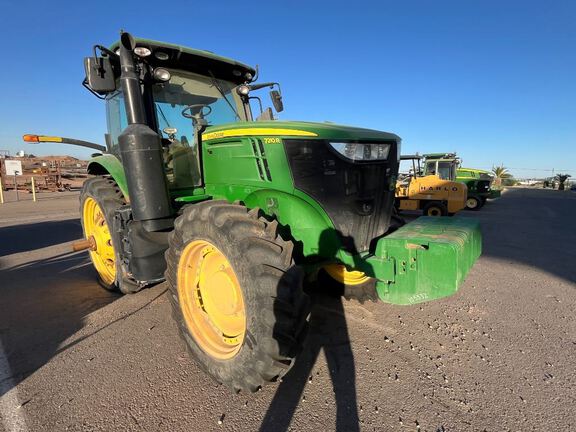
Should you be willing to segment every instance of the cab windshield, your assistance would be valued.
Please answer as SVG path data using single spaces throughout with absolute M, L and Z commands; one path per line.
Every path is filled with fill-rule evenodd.
M 453 180 L 455 177 L 455 165 L 451 162 L 438 162 L 438 170 L 437 175 L 438 175 L 440 179 L 447 180 Z
M 195 141 L 193 120 L 182 115 L 182 111 L 187 109 L 187 114 L 198 116 L 200 114 L 209 126 L 246 120 L 246 112 L 241 100 L 234 90 L 236 84 L 206 76 L 180 71 L 171 71 L 171 77 L 168 82 L 154 85 L 152 89 L 158 132 L 162 138 L 166 176 L 171 189 L 189 189 L 202 184 L 198 147 Z M 118 91 L 107 97 L 107 114 L 109 137 L 109 146 L 112 153 L 119 154 L 118 137 L 127 125 L 127 119 L 122 91 Z
M 191 110 L 193 114 L 201 110 L 209 126 L 219 125 L 219 124 L 244 120 L 243 106 L 232 90 L 237 86 L 232 83 L 205 76 L 179 71 L 172 71 L 169 82 L 155 85 L 152 90 L 155 103 L 158 123 L 160 131 L 167 127 L 188 130 L 192 128 L 192 121 L 182 115 L 182 111 L 188 106 L 192 106 Z
M 209 126 L 245 120 L 244 108 L 240 99 L 233 90 L 237 86 L 232 83 L 205 76 L 179 71 L 171 71 L 171 77 L 168 83 L 157 84 L 153 88 L 153 95 L 159 132 L 166 143 L 164 157 L 166 165 L 166 174 L 171 188 L 185 188 L 201 185 L 201 178 L 197 144 L 194 138 L 194 127 L 193 120 L 184 116 L 183 111 L 188 115 L 199 116 L 205 120 Z
M 456 176 L 456 166 L 453 162 L 449 161 L 432 161 L 426 163 L 426 175 L 437 175 L 440 179 L 447 180 L 454 180 Z

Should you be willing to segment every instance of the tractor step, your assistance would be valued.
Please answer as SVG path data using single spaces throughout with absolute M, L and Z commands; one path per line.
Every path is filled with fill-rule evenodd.
M 378 278 L 378 270 L 374 268 L 375 276 L 379 279 L 376 286 L 379 298 L 384 302 L 403 305 L 425 302 L 454 294 L 481 253 L 481 234 L 478 220 L 469 218 L 453 217 L 422 217 L 404 226 L 393 233 L 379 240 L 375 256 L 370 260 L 375 268 L 379 263 L 393 265 L 393 276 L 386 270 L 387 278 Z

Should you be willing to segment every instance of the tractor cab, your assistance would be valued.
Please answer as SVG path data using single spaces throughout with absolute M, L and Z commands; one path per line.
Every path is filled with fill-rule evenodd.
M 144 96 L 144 105 L 146 124 L 161 136 L 165 172 L 169 188 L 174 191 L 188 192 L 203 185 L 199 148 L 200 134 L 207 128 L 235 122 L 253 122 L 250 102 L 255 100 L 260 108 L 260 115 L 257 120 L 273 120 L 272 108 L 262 109 L 262 102 L 258 96 L 251 95 L 252 91 L 267 87 L 277 89 L 270 92 L 273 105 L 279 113 L 284 109 L 278 83 L 249 84 L 256 78 L 256 69 L 239 62 L 204 51 L 156 41 L 135 38 L 135 54 L 139 61 L 137 66 Z M 99 46 L 101 57 L 87 58 L 85 62 L 87 77 L 84 85 L 99 97 L 105 99 L 108 128 L 107 141 L 108 153 L 119 156 L 118 138 L 128 124 L 123 91 L 120 84 L 119 42 L 107 49 Z M 102 75 L 110 74 L 110 78 L 103 86 Z

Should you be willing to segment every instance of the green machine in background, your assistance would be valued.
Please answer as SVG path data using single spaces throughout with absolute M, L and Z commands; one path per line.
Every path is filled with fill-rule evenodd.
M 255 391 L 264 383 L 277 380 L 289 370 L 302 345 L 308 323 L 309 303 L 302 284 L 321 275 L 342 285 L 349 296 L 362 300 L 376 297 L 385 302 L 408 305 L 453 295 L 481 253 L 481 237 L 478 222 L 469 218 L 422 218 L 392 232 L 395 185 L 399 167 L 400 138 L 392 133 L 324 123 L 275 121 L 272 108 L 263 109 L 257 90 L 268 87 L 276 113 L 284 109 L 278 83 L 254 83 L 256 71 L 248 65 L 204 51 L 171 44 L 135 38 L 124 32 L 120 41 L 108 49 L 97 44 L 94 57 L 85 59 L 86 87 L 105 102 L 108 122 L 107 149 L 91 159 L 87 171 L 95 177 L 86 181 L 81 196 L 81 215 L 87 249 L 103 286 L 129 293 L 164 280 L 168 282 L 174 318 L 192 355 L 206 372 L 234 389 Z M 253 116 L 252 105 L 260 108 L 259 117 Z
M 456 181 L 464 183 L 468 186 L 469 190 L 473 186 L 473 193 L 476 193 L 480 198 L 483 206 L 485 204 L 487 199 L 493 199 L 501 197 L 501 190 L 494 188 L 494 176 L 489 171 L 471 168 L 466 168 L 462 167 L 457 169 L 456 176 Z
M 424 175 L 436 174 L 442 179 L 460 182 L 465 184 L 468 189 L 468 193 L 466 203 L 466 208 L 470 210 L 478 210 L 486 204 L 487 199 L 492 199 L 500 197 L 501 191 L 492 188 L 494 177 L 487 171 L 477 169 L 460 167 L 461 163 L 461 159 L 454 153 L 431 153 L 423 155 L 424 161 L 423 165 Z

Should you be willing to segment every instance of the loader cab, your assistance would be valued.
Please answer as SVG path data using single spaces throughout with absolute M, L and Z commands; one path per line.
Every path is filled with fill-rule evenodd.
M 424 175 L 436 175 L 443 180 L 455 181 L 456 177 L 456 174 L 460 161 L 455 154 L 442 154 L 429 154 L 423 155 L 424 159 Z

